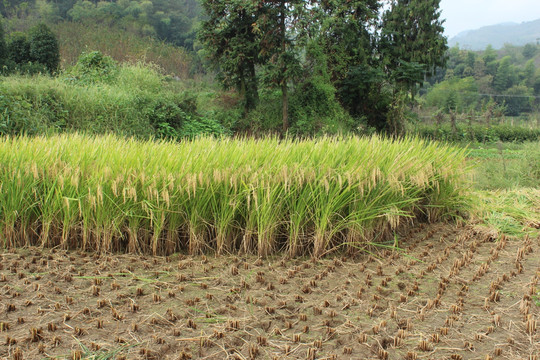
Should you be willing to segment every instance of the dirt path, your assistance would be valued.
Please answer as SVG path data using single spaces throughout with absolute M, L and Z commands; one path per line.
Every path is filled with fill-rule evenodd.
M 540 359 L 540 238 L 514 240 L 503 238 L 498 241 L 488 233 L 471 227 L 458 227 L 440 224 L 416 229 L 399 240 L 405 251 L 375 250 L 371 255 L 366 252 L 354 258 L 336 258 L 314 261 L 307 259 L 284 260 L 277 258 L 262 260 L 252 257 L 187 257 L 155 258 L 124 255 L 100 257 L 85 253 L 28 249 L 0 255 L 0 359 L 84 358 L 89 354 L 116 355 L 115 359 L 468 359 Z

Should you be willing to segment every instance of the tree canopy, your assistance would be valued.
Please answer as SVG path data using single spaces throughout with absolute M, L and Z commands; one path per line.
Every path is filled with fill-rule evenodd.
M 203 24 L 200 37 L 224 87 L 234 86 L 242 93 L 246 111 L 253 107 L 258 97 L 257 92 L 262 87 L 280 89 L 281 96 L 283 129 L 287 130 L 289 126 L 289 92 L 307 86 L 330 89 L 324 93 L 331 97 L 337 94 L 337 98 L 352 116 L 367 119 L 368 123 L 378 128 L 385 128 L 387 119 L 386 115 L 392 102 L 392 96 L 404 87 L 413 94 L 426 76 L 434 74 L 437 68 L 445 64 L 446 39 L 442 35 L 443 29 L 439 9 L 439 0 L 396 0 L 391 2 L 391 7 L 381 16 L 382 1 L 375 0 L 346 2 L 334 0 L 323 1 L 277 0 L 269 1 L 247 0 L 206 0 L 201 2 L 209 17 Z M 317 81 L 306 81 L 312 78 Z

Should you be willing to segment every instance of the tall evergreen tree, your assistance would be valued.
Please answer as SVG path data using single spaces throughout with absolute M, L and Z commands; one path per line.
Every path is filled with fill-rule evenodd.
M 225 87 L 235 87 L 240 93 L 244 101 L 244 108 L 246 113 L 255 107 L 258 101 L 258 81 L 256 71 L 256 66 L 261 63 L 261 42 L 260 32 L 255 25 L 260 14 L 256 1 L 236 0 L 229 1 L 213 0 L 204 0 L 202 4 L 209 18 L 202 23 L 199 36 L 207 51 L 208 55 L 218 74 L 218 78 Z
M 259 0 L 259 7 L 261 14 L 259 18 L 258 25 L 262 35 L 261 42 L 261 51 L 268 57 L 264 67 L 266 82 L 280 88 L 282 97 L 282 123 L 284 133 L 289 127 L 289 82 L 300 73 L 300 65 L 299 54 L 300 50 L 305 44 L 306 36 L 310 18 L 306 18 L 307 9 L 313 1 L 295 0 L 275 0 L 265 1 Z
M 321 14 L 320 19 L 321 29 L 319 38 L 327 58 L 329 72 L 341 102 L 347 111 L 353 116 L 367 118 L 369 125 L 378 128 L 383 128 L 385 121 L 385 116 L 389 102 L 384 72 L 377 55 L 377 39 L 375 30 L 379 27 L 381 2 L 377 0 L 356 0 L 346 1 L 333 0 L 320 3 Z
M 446 39 L 443 35 L 444 30 L 443 25 L 444 20 L 440 20 L 440 0 L 392 0 L 390 9 L 384 13 L 383 18 L 381 38 L 381 52 L 388 71 L 394 78 L 396 82 L 404 87 L 414 96 L 417 84 L 421 84 L 426 76 L 433 75 L 437 67 L 443 67 L 446 62 L 445 53 L 448 49 Z

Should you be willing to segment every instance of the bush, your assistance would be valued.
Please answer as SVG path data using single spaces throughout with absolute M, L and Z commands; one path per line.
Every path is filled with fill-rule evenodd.
M 118 68 L 116 63 L 110 56 L 104 56 L 100 51 L 91 51 L 93 52 L 81 54 L 77 63 L 67 74 L 69 79 L 84 84 L 88 84 L 98 82 L 111 82 L 116 76 L 118 72 Z
M 216 120 L 216 119 L 208 117 L 202 117 L 194 118 L 188 117 L 185 122 L 178 134 L 179 137 L 192 139 L 198 137 L 210 135 L 217 136 L 227 136 L 232 135 L 231 131 L 227 129 Z
M 290 113 L 291 127 L 290 132 L 296 135 L 305 136 L 311 136 L 326 133 L 336 133 L 340 131 L 348 119 L 343 109 L 336 99 L 335 95 L 336 91 L 333 85 L 317 77 L 312 77 L 300 84 L 292 94 L 290 101 Z
M 20 65 L 25 64 L 31 61 L 30 56 L 30 44 L 27 36 L 25 33 L 17 32 L 12 34 L 10 39 L 7 45 L 7 50 L 9 55 L 9 59 L 16 64 Z
M 490 127 L 481 125 L 465 126 L 457 126 L 456 132 L 453 132 L 449 123 L 441 126 L 431 125 L 418 125 L 414 131 L 419 136 L 427 139 L 443 141 L 460 142 L 466 142 L 470 141 L 475 142 L 494 142 L 498 141 L 507 142 L 514 142 L 537 141 L 540 139 L 540 129 L 535 129 L 506 125 L 494 125 Z

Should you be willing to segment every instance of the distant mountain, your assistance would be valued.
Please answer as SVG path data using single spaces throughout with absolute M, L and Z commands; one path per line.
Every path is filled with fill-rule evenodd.
M 540 19 L 534 21 L 524 22 L 520 24 L 514 23 L 504 23 L 485 27 L 475 30 L 469 30 L 460 33 L 448 41 L 450 47 L 454 46 L 458 43 L 460 48 L 474 50 L 483 50 L 489 43 L 496 49 L 500 49 L 507 43 L 514 45 L 524 45 L 528 43 L 535 43 L 540 40 Z

